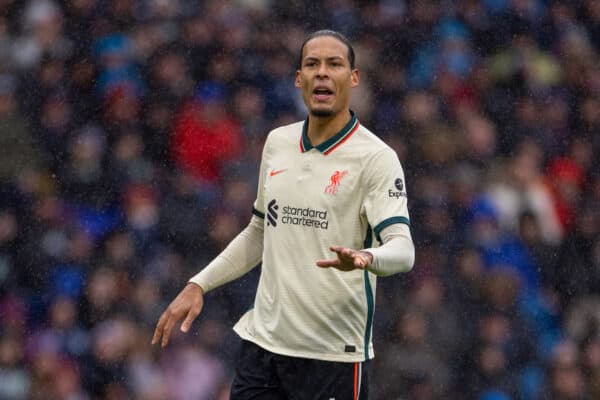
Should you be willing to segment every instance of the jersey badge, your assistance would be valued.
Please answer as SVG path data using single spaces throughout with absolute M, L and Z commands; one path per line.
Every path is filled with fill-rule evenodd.
M 337 194 L 338 188 L 341 183 L 341 180 L 347 175 L 348 171 L 347 170 L 341 171 L 337 170 L 331 175 L 330 180 L 330 184 L 326 186 L 324 191 L 326 194 L 330 194 L 333 195 Z

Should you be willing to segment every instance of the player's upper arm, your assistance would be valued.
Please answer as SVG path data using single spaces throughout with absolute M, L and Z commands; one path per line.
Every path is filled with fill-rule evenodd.
M 272 132 L 267 136 L 267 140 L 265 142 L 262 153 L 258 178 L 257 189 L 257 196 L 253 205 L 253 214 L 259 217 L 264 219 L 265 212 L 264 205 L 264 185 L 267 172 L 267 162 L 269 154 L 270 143 L 269 139 L 271 136 Z
M 409 225 L 409 216 L 407 204 L 407 193 L 404 172 L 396 153 L 390 148 L 386 147 L 369 158 L 365 171 L 365 183 L 368 189 L 365 199 L 364 207 L 368 221 L 381 244 L 381 232 L 387 227 L 394 224 L 402 224 Z

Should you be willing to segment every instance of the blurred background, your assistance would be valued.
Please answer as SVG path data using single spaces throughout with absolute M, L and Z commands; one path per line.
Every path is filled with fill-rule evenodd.
M 321 2 L 257 0 L 0 0 L 0 399 L 5 400 L 159 400 L 226 400 L 239 341 L 230 327 L 252 303 L 259 270 L 207 295 L 205 310 L 186 337 L 178 332 L 164 352 L 149 345 L 157 317 L 190 277 L 220 251 L 250 220 L 262 144 L 270 128 L 305 118 L 306 112 L 293 83 L 299 47 L 306 33 L 326 27 L 341 31 L 353 40 L 362 77 L 352 105 L 361 122 L 396 149 L 406 172 L 412 230 L 418 254 L 413 272 L 379 280 L 374 337 L 377 357 L 371 364 L 371 393 L 374 400 L 462 399 L 487 400 L 526 399 L 600 400 L 600 0 L 326 0 Z

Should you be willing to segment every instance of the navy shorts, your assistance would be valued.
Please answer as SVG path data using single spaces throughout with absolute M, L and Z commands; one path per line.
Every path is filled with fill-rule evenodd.
M 350 363 L 344 362 L 334 362 L 292 357 L 275 354 L 264 349 L 251 342 L 243 340 L 235 375 L 232 385 L 230 400 L 368 400 L 367 362 Z

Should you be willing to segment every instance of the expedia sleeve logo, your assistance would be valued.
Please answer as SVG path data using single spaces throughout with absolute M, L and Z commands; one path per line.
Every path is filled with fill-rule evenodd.
M 320 210 L 309 208 L 294 207 L 289 205 L 283 206 L 281 212 L 281 219 L 278 214 L 279 206 L 274 198 L 268 203 L 267 212 L 267 225 L 275 227 L 277 226 L 278 221 L 283 224 L 311 227 L 322 229 L 328 229 L 328 212 L 325 210 Z
M 388 190 L 388 196 L 392 198 L 395 198 L 406 197 L 406 193 L 404 190 L 404 184 L 402 178 L 398 178 L 394 181 L 394 185 L 397 190 L 398 191 L 395 191 L 391 189 Z
M 402 179 L 401 178 L 397 178 L 394 183 L 395 187 L 400 191 L 403 191 L 404 187 L 404 184 Z

